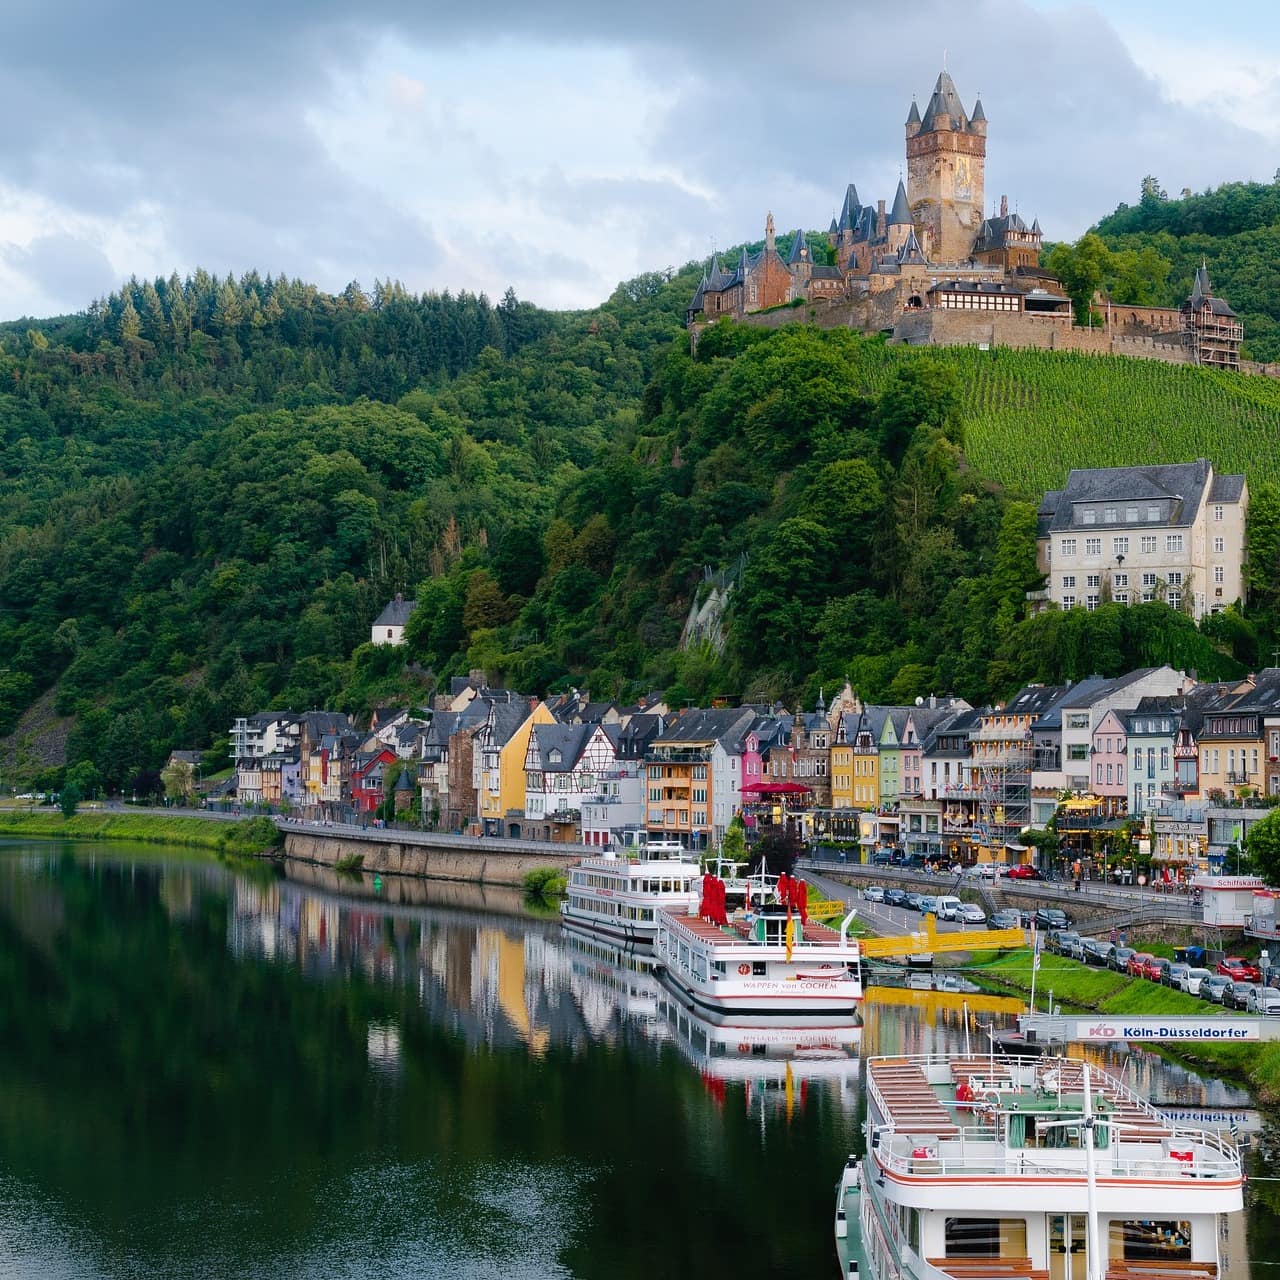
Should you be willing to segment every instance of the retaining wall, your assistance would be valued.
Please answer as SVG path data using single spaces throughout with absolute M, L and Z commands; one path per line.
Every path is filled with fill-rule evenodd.
M 285 831 L 284 857 L 334 868 L 340 859 L 363 854 L 362 871 L 390 875 L 416 876 L 483 884 L 520 886 L 527 871 L 548 867 L 564 869 L 578 862 L 589 851 L 581 846 L 559 846 L 529 842 L 474 841 L 455 843 L 455 838 L 440 837 L 438 844 L 425 837 L 407 838 L 394 832 L 354 836 L 325 832 Z

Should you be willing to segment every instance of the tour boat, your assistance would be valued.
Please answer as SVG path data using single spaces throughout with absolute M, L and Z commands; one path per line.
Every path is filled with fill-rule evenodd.
M 662 910 L 686 911 L 697 904 L 702 870 L 681 846 L 637 845 L 634 851 L 637 856 L 620 856 L 611 852 L 586 858 L 570 869 L 562 916 L 565 922 L 626 944 L 652 946 L 657 929 L 657 916 Z
M 1217 1280 L 1222 1217 L 1244 1207 L 1241 1152 L 1230 1136 L 1179 1123 L 1094 1065 L 1064 1057 L 1010 1058 L 991 1054 L 873 1057 L 865 1066 L 867 1150 L 862 1161 L 850 1156 L 838 1187 L 835 1230 L 842 1277 L 865 1274 L 862 1280 Z
M 859 943 L 848 934 L 855 912 L 851 910 L 838 930 L 808 919 L 805 882 L 785 876 L 753 883 L 744 908 L 728 914 L 724 881 L 714 876 L 703 877 L 699 915 L 664 911 L 659 914 L 655 954 L 659 976 L 703 1016 L 715 1020 L 741 1015 L 812 1018 L 853 1013 L 862 997 Z

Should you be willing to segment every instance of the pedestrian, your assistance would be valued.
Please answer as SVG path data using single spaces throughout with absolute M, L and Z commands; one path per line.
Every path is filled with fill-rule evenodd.
M 1077 875 L 1074 882 L 1074 891 L 1079 893 L 1081 889 L 1081 878 Z

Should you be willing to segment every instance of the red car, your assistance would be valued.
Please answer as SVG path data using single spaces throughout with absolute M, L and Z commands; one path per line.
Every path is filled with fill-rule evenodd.
M 1217 965 L 1217 973 L 1229 977 L 1234 981 L 1244 981 L 1258 983 L 1262 982 L 1262 976 L 1259 968 L 1241 957 L 1235 956 L 1228 956 Z
M 1032 880 L 1041 878 L 1039 873 L 1036 868 L 1030 865 L 1023 865 L 1019 864 L 1008 868 L 1005 872 L 1006 877 L 1010 879 L 1023 879 Z
M 1145 963 L 1143 976 L 1149 980 L 1158 983 L 1162 982 L 1164 971 L 1164 963 L 1160 957 L 1150 956 Z
M 1129 975 L 1135 977 L 1147 977 L 1147 964 L 1154 961 L 1154 957 L 1149 953 L 1138 953 L 1131 955 L 1127 963 L 1126 970 Z

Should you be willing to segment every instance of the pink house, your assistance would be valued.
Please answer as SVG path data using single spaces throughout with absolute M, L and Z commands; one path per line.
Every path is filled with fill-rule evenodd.
M 1127 812 L 1128 782 L 1126 774 L 1127 738 L 1124 720 L 1115 710 L 1108 710 L 1099 722 L 1093 733 L 1090 750 L 1091 792 L 1105 800 L 1105 811 L 1108 816 L 1116 816 Z

